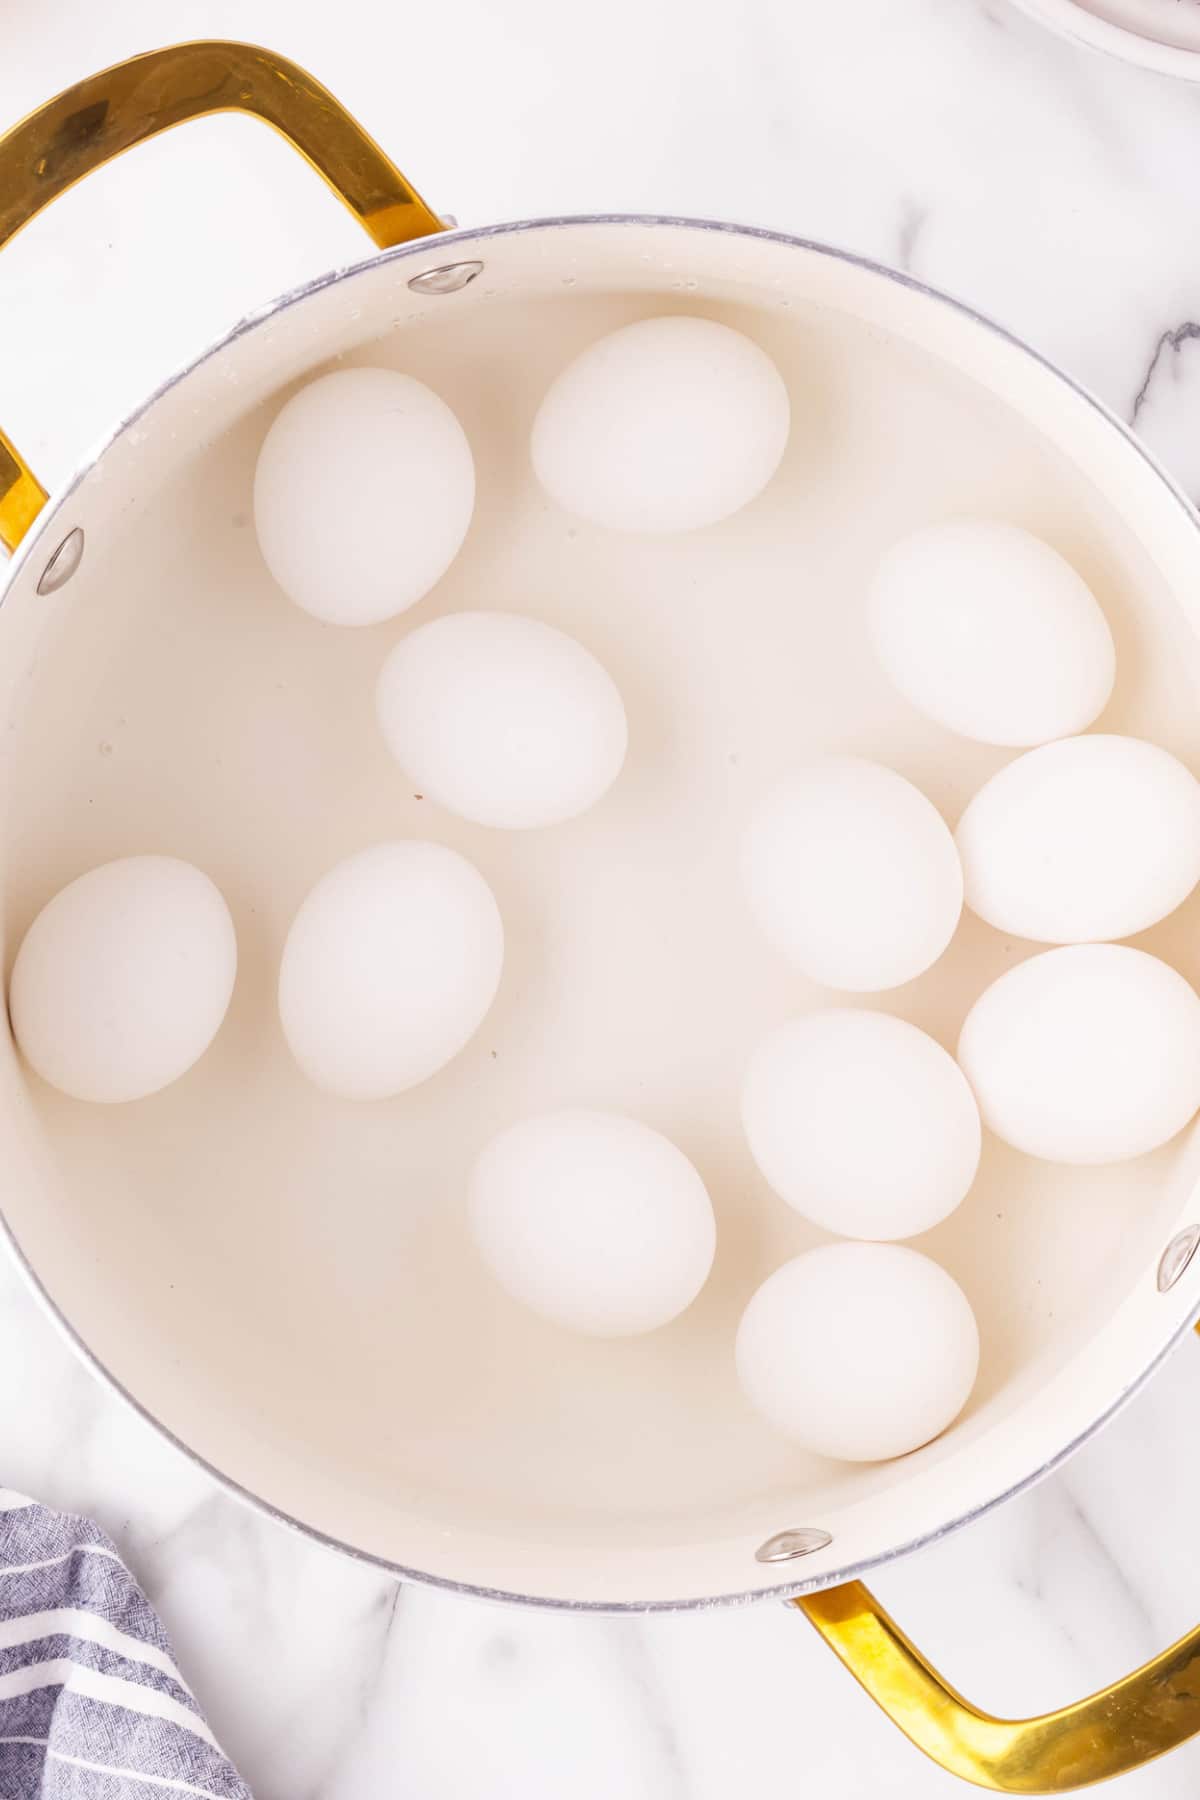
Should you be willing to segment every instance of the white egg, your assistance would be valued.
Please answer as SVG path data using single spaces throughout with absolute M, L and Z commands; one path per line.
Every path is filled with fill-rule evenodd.
M 815 1249 L 783 1265 L 758 1289 L 743 1314 L 736 1340 L 737 1371 L 745 1395 L 755 1410 L 780 1432 L 820 1455 L 848 1461 L 876 1461 L 904 1455 L 935 1438 L 954 1421 L 970 1396 L 978 1372 L 979 1334 L 972 1307 L 958 1285 L 939 1265 L 912 1249 L 890 1244 L 839 1243 Z
M 960 1204 L 973 1182 L 980 1156 L 981 1130 L 977 1105 L 964 1075 L 951 1056 L 929 1036 L 909 1022 L 874 1010 L 823 1010 L 789 1021 L 770 1033 L 753 1052 L 744 1078 L 741 1101 L 743 1125 L 754 1160 L 773 1190 L 793 1208 L 828 1231 L 852 1238 L 877 1240 L 909 1237 L 933 1227 Z
M 601 1111 L 565 1109 L 521 1120 L 492 1139 L 476 1161 L 469 1183 L 469 1217 L 473 1235 L 489 1270 L 512 1297 L 549 1321 L 586 1334 L 609 1337 L 639 1334 L 666 1324 L 690 1304 L 706 1282 L 714 1256 L 716 1231 L 712 1207 L 702 1179 L 685 1155 L 665 1137 L 634 1119 Z
M 228 907 L 212 881 L 195 866 L 167 855 L 139 855 L 107 863 L 70 882 L 40 911 L 23 940 L 12 971 L 9 1002 L 14 1035 L 26 1059 L 47 1082 L 68 1095 L 92 1102 L 125 1102 L 153 1094 L 181 1077 L 206 1051 L 225 1017 L 236 977 L 237 943 Z
M 279 1005 L 284 1034 L 297 1064 L 316 1086 L 334 1095 L 360 1100 L 385 1099 L 426 1080 L 453 1058 L 475 1033 L 495 998 L 503 963 L 503 925 L 492 891 L 473 864 L 453 850 L 429 841 L 383 842 L 337 863 L 306 896 L 287 935 L 280 968 Z
M 957 1057 L 975 1092 L 985 1126 L 1013 1147 L 1052 1162 L 1097 1164 L 1119 1161 L 1149 1151 L 1177 1134 L 1200 1107 L 1200 998 L 1180 974 L 1156 958 L 1129 946 L 1079 945 L 1045 951 L 1007 971 L 981 994 L 964 1021 Z
M 790 409 L 786 385 L 769 355 L 742 333 L 706 318 L 673 316 L 642 320 L 610 334 L 583 351 L 553 382 L 535 418 L 531 447 L 534 470 L 545 491 L 570 513 L 618 531 L 660 533 L 684 531 L 710 525 L 738 511 L 760 493 L 777 470 L 789 437 Z
M 324 375 L 295 394 L 274 419 L 259 454 L 254 486 L 254 510 L 259 546 L 274 579 L 295 604 L 321 621 L 346 626 L 370 625 L 399 614 L 423 598 L 443 576 L 463 543 L 474 507 L 475 479 L 471 448 L 455 415 L 436 393 L 412 377 L 389 369 L 355 368 Z
M 967 806 L 955 834 L 964 873 L 965 904 L 1000 931 L 1024 938 L 1064 944 L 1122 938 L 1149 927 L 1179 906 L 1200 880 L 1200 784 L 1186 767 L 1162 748 L 1135 738 L 1098 734 L 1065 739 L 1027 752 L 994 775 Z
M 792 964 L 815 981 L 852 992 L 875 991 L 899 986 L 920 974 L 940 956 L 955 931 L 962 908 L 962 873 L 950 830 L 927 798 L 899 774 L 877 763 L 850 756 L 831 756 L 806 766 L 776 787 L 754 813 L 743 845 L 742 874 L 749 905 L 764 935 Z
M 619 691 L 602 665 L 573 638 L 537 620 L 505 613 L 461 612 L 440 618 L 415 630 L 396 646 L 383 666 L 376 692 L 377 713 L 388 747 L 418 792 L 461 816 L 487 826 L 520 829 L 554 825 L 589 809 L 616 779 L 626 754 L 627 724 Z
M 869 595 L 869 616 L 876 652 L 891 682 L 917 709 L 953 732 L 991 744 L 1016 747 L 1035 745 L 1085 730 L 1107 703 L 1115 680 L 1115 652 L 1109 625 L 1090 589 L 1068 562 L 1043 541 L 1017 526 L 988 520 L 961 520 L 924 528 L 895 544 L 880 561 Z

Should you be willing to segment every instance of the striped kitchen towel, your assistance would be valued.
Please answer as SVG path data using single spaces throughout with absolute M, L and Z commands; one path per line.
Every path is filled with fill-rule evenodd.
M 178 1669 L 162 1624 L 102 1532 L 87 1520 L 54 1512 L 0 1487 L 0 1800 L 169 1800 L 193 1795 L 205 1800 L 250 1800 L 249 1790 L 216 1743 Z

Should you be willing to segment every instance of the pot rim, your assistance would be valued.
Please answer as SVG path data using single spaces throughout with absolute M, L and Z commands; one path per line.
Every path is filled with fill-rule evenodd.
M 487 1587 L 423 1571 L 349 1543 L 289 1513 L 226 1474 L 180 1438 L 105 1365 L 59 1307 L 22 1248 L 0 1202 L 0 1234 L 32 1294 L 90 1372 L 188 1460 L 230 1494 L 314 1542 L 399 1579 L 480 1599 L 544 1610 L 616 1615 L 702 1611 L 772 1600 L 785 1601 L 854 1580 L 937 1543 L 1029 1489 L 1068 1461 L 1139 1392 L 1200 1316 L 1200 1306 L 1172 1330 L 1151 1358 L 1089 1423 L 1052 1456 L 980 1504 L 874 1556 L 813 1576 L 711 1596 L 637 1601 L 574 1600 Z M 323 273 L 256 308 L 177 368 L 85 454 L 59 491 L 52 495 L 0 578 L 0 606 L 68 501 L 117 440 L 140 421 L 161 398 L 234 341 L 316 293 L 378 265 L 428 257 L 445 247 L 468 246 L 515 233 L 578 226 L 662 227 L 726 233 L 774 243 L 848 264 L 944 305 L 1033 359 L 1108 423 L 1166 487 L 1194 529 L 1200 527 L 1200 513 L 1128 425 L 1099 398 L 1027 342 L 972 305 L 887 264 L 817 241 L 763 227 L 676 215 L 603 213 L 551 216 L 454 229 L 397 246 Z

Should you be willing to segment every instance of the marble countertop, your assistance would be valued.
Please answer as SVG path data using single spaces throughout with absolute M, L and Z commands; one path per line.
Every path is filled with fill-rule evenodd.
M 1200 92 L 1070 48 L 998 0 L 741 0 L 612 0 L 600 11 L 535 0 L 460 0 L 428 9 L 306 0 L 45 0 L 5 16 L 0 111 L 6 123 L 74 79 L 132 52 L 188 36 L 235 36 L 269 43 L 310 67 L 352 107 L 437 206 L 463 220 L 603 209 L 685 212 L 776 225 L 897 263 L 1006 322 L 1132 419 L 1193 495 L 1200 498 Z M 93 1516 L 112 1533 L 165 1617 L 190 1680 L 259 1800 L 497 1800 L 508 1795 L 637 1800 L 946 1795 L 959 1790 L 896 1735 L 793 1612 L 779 1606 L 638 1620 L 522 1613 L 396 1583 L 319 1548 L 237 1504 L 91 1380 L 6 1266 L 0 1265 L 0 1481 Z M 67 197 L 4 254 L 0 275 L 4 425 L 50 480 L 167 369 L 263 297 L 362 251 L 356 229 L 282 145 L 243 121 L 216 120 L 164 140 Z M 1200 1343 L 1186 1343 L 1115 1424 L 1060 1474 L 967 1532 L 879 1577 L 879 1594 L 959 1686 L 992 1711 L 1043 1710 L 1105 1683 L 1195 1624 L 1200 1607 L 1196 1528 L 1200 1481 Z M 1123 1783 L 1130 1799 L 1191 1800 L 1200 1785 L 1200 1741 Z

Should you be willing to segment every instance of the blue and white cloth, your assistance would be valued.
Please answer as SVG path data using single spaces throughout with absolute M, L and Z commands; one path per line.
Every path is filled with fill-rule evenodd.
M 101 1530 L 85 1519 L 54 1512 L 0 1487 L 0 1800 L 251 1800 L 248 1788 L 217 1744 L 178 1669 L 162 1624 Z

